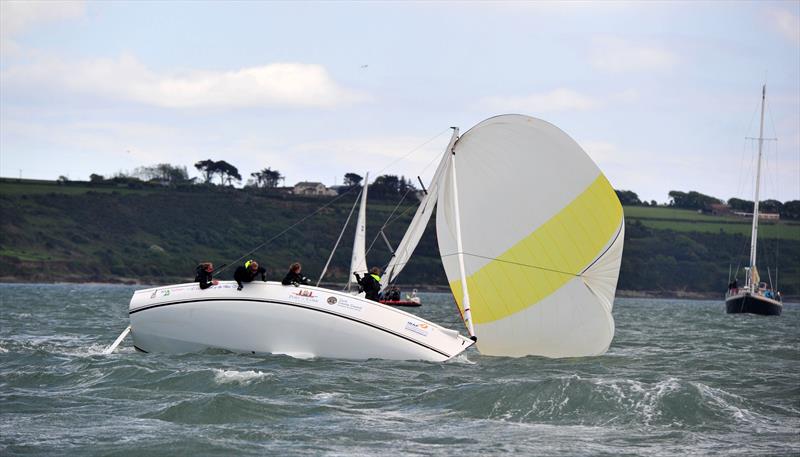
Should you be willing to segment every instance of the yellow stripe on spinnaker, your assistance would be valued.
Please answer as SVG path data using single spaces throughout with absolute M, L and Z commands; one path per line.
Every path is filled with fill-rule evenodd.
M 623 211 L 615 192 L 604 175 L 600 174 L 591 185 L 568 205 L 529 235 L 467 278 L 471 302 L 471 313 L 474 324 L 487 323 L 504 318 L 537 303 L 560 288 L 594 261 L 615 235 L 622 221 Z M 461 280 L 449 283 L 460 308 L 462 300 Z M 465 249 L 465 255 L 482 253 L 472 253 Z

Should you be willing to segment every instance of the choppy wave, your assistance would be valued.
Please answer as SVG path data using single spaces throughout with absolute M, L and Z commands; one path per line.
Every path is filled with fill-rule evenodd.
M 250 370 L 246 371 L 215 369 L 214 372 L 214 380 L 218 383 L 222 384 L 227 383 L 236 383 L 247 384 L 254 381 L 270 377 L 272 374 L 259 371 Z
M 0 455 L 365 455 L 388 454 L 433 455 L 800 455 L 800 348 L 794 343 L 800 335 L 800 309 L 789 306 L 779 319 L 739 319 L 724 314 L 719 303 L 619 300 L 615 306 L 617 334 L 608 355 L 582 359 L 503 358 L 482 356 L 473 349 L 446 363 L 333 360 L 238 354 L 217 350 L 182 355 L 140 354 L 126 342 L 112 355 L 101 354 L 127 324 L 125 307 L 131 288 L 77 286 L 1 286 L 5 308 L 0 315 Z M 424 317 L 456 328 L 460 324 L 447 295 L 429 295 L 419 313 Z

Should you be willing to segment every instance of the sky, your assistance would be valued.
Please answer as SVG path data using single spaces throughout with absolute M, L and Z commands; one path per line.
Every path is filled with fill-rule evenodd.
M 694 190 L 724 199 L 752 197 L 756 142 L 745 138 L 758 136 L 761 84 L 767 83 L 767 105 L 764 134 L 766 155 L 761 196 L 783 201 L 800 199 L 800 1 L 625 2 L 359 2 L 23 1 L 0 0 L 0 177 L 86 180 L 91 173 L 108 176 L 161 162 L 187 166 L 191 176 L 200 175 L 192 164 L 204 159 L 227 160 L 244 176 L 267 167 L 281 171 L 288 186 L 303 180 L 341 185 L 344 173 L 396 174 L 428 180 L 454 126 L 464 131 L 488 117 L 508 112 L 539 117 L 560 127 L 585 149 L 617 189 L 633 190 L 643 199 L 665 203 L 670 190 Z

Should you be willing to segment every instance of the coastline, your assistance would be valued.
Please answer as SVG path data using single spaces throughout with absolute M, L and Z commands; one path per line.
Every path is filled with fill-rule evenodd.
M 140 286 L 145 288 L 162 286 L 171 284 L 192 282 L 191 278 L 130 278 L 123 277 L 117 278 L 106 278 L 68 277 L 58 278 L 54 281 L 45 281 L 27 278 L 4 276 L 0 278 L 0 285 L 9 284 L 50 284 L 119 285 Z M 678 290 L 617 290 L 616 297 L 623 298 L 680 299 L 691 300 L 724 300 L 724 292 L 705 292 Z M 409 293 L 415 289 L 419 292 L 430 293 L 447 293 L 451 290 L 447 285 L 427 284 L 400 284 L 403 293 Z M 346 284 L 335 282 L 322 282 L 319 287 L 330 288 L 343 288 Z M 800 303 L 800 296 L 784 295 L 784 303 Z

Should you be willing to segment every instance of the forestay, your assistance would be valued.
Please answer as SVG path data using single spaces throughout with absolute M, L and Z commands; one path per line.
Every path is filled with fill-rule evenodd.
M 448 153 L 445 153 L 436 170 L 429 186 L 405 234 L 394 253 L 381 279 L 381 290 L 385 289 L 388 284 L 394 281 L 406 265 L 412 255 L 422 236 L 434 211 L 438 196 L 438 189 L 449 160 Z M 450 150 L 458 137 L 454 133 L 446 150 Z
M 454 199 L 458 198 L 465 270 L 478 349 L 485 355 L 566 357 L 598 355 L 607 351 L 614 334 L 614 322 L 611 314 L 621 259 L 624 234 L 624 219 L 621 204 L 607 179 L 575 141 L 557 127 L 542 120 L 520 115 L 502 115 L 485 120 L 462 135 L 449 151 L 456 155 L 455 170 L 458 182 L 458 196 L 452 190 L 453 173 L 443 173 L 439 189 L 437 216 L 437 235 L 444 268 L 458 305 L 462 308 L 462 287 L 457 257 Z

